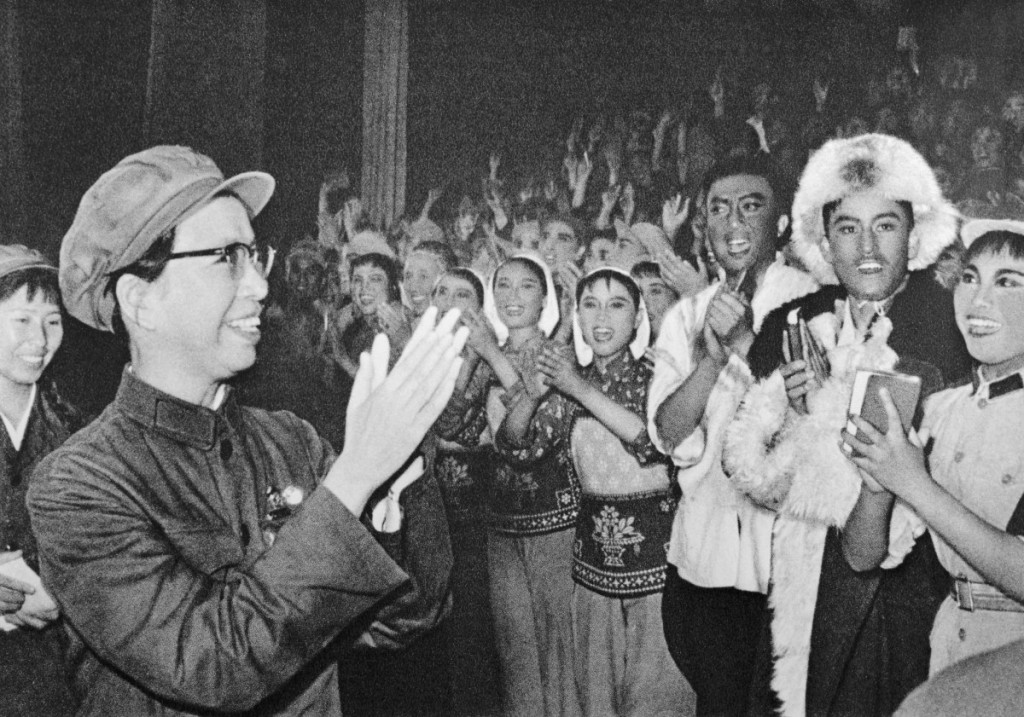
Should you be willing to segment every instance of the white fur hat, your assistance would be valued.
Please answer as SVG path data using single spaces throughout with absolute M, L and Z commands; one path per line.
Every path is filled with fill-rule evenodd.
M 908 143 L 895 137 L 879 134 L 866 134 L 851 138 L 830 140 L 812 155 L 802 174 L 792 205 L 793 230 L 792 241 L 793 251 L 811 274 L 822 284 L 837 284 L 839 279 L 821 249 L 827 240 L 822 213 L 824 205 L 866 189 L 875 189 L 891 200 L 911 202 L 914 214 L 914 227 L 910 235 L 908 269 L 922 269 L 934 263 L 943 249 L 956 239 L 958 212 L 943 196 L 933 171 L 923 157 Z

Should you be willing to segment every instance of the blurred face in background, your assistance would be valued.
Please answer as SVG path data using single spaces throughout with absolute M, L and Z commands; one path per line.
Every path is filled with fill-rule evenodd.
M 583 269 L 583 273 L 588 273 L 595 269 L 611 265 L 613 260 L 616 248 L 616 244 L 614 240 L 606 237 L 595 237 L 590 243 L 584 260 Z
M 579 246 L 579 242 L 572 226 L 563 221 L 554 220 L 546 222 L 543 227 L 541 240 L 539 248 L 542 255 L 549 267 L 553 269 L 561 265 L 574 262 Z
M 289 256 L 287 267 L 287 283 L 292 296 L 306 302 L 311 302 L 319 298 L 324 288 L 326 277 L 325 268 L 315 257 L 303 254 Z
M 414 250 L 409 255 L 405 263 L 403 273 L 403 286 L 406 297 L 414 314 L 419 317 L 431 303 L 431 293 L 438 278 L 442 273 L 441 261 L 435 256 L 427 252 Z
M 1011 124 L 1017 132 L 1024 132 L 1024 92 L 1014 91 L 1007 97 L 1002 110 L 1002 116 L 1004 120 Z
M 388 303 L 389 297 L 389 279 L 386 270 L 371 264 L 362 264 L 352 270 L 351 285 L 351 292 L 354 305 L 361 314 L 366 317 L 375 315 L 379 306 Z
M 1003 166 L 1003 151 L 1004 145 L 1002 132 L 993 125 L 981 125 L 972 133 L 971 146 L 971 156 L 976 169 L 988 169 Z
M 471 282 L 455 274 L 448 273 L 442 276 L 438 281 L 433 293 L 433 303 L 438 309 L 439 315 L 443 315 L 452 308 L 458 308 L 463 314 L 480 312 L 481 304 L 475 288 Z
M 514 226 L 511 234 L 513 242 L 518 247 L 524 250 L 537 250 L 541 241 L 541 234 L 539 222 L 535 220 L 528 220 L 530 221 L 520 222 Z
M 661 277 L 641 276 L 634 278 L 639 286 L 646 305 L 652 332 L 655 336 L 659 333 L 661 324 L 667 312 L 679 300 L 679 295 Z

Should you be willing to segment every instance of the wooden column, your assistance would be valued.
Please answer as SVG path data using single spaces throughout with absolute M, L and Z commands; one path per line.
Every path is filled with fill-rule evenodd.
M 365 21 L 363 106 L 362 198 L 368 216 L 376 225 L 385 228 L 404 211 L 406 170 L 406 112 L 408 65 L 408 11 L 406 0 L 366 0 Z
M 17 243 L 34 244 L 25 237 L 24 188 L 25 177 L 22 99 L 22 80 L 20 54 L 20 30 L 17 13 L 17 0 L 0 0 L 0 243 Z

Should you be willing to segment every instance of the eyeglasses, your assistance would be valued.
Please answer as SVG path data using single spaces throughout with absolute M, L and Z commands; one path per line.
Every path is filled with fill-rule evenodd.
M 276 253 L 275 249 L 268 245 L 261 245 L 253 243 L 234 242 L 223 247 L 182 252 L 176 252 L 169 255 L 168 260 L 209 256 L 223 257 L 226 262 L 230 267 L 232 278 L 239 281 L 244 274 L 247 265 L 251 264 L 261 277 L 266 278 L 270 273 Z

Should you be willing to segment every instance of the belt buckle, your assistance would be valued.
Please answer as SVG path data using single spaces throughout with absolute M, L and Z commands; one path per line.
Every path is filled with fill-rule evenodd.
M 959 608 L 972 613 L 975 609 L 972 586 L 969 580 L 963 577 L 957 577 L 954 582 L 957 600 Z

